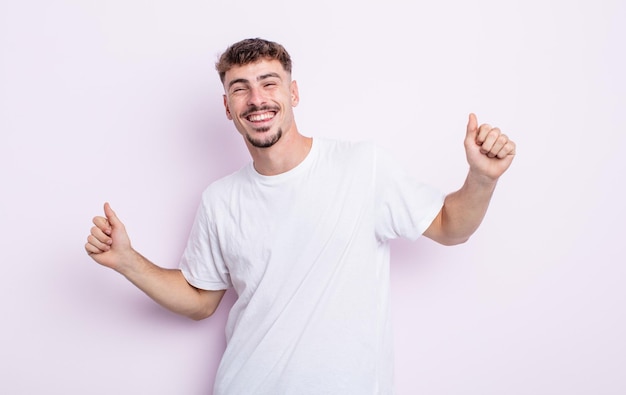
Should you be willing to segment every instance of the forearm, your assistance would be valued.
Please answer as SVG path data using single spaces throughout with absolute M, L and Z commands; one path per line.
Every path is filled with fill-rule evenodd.
M 133 249 L 133 253 L 129 259 L 128 263 L 117 270 L 131 282 L 156 302 L 170 311 L 195 319 L 201 319 L 209 316 L 215 311 L 224 291 L 208 291 L 200 290 L 190 285 L 178 269 L 165 269 L 154 264 Z
M 509 167 L 515 156 L 516 144 L 501 132 L 499 128 L 494 128 L 487 124 L 483 124 L 479 127 L 475 114 L 470 114 L 464 145 L 470 170 L 462 188 L 446 197 L 443 207 L 424 235 L 444 245 L 460 244 L 468 240 L 482 222 L 499 178 Z
M 463 185 L 459 190 L 448 195 L 445 199 L 441 212 L 436 221 L 439 221 L 436 227 L 437 231 L 436 237 L 431 237 L 442 244 L 449 245 L 459 244 L 467 241 L 480 225 L 486 213 L 492 196 L 496 186 L 497 181 L 476 174 L 470 171 Z
M 210 316 L 218 306 L 225 291 L 221 290 L 213 291 L 197 289 L 188 283 L 180 270 L 162 268 L 154 264 L 133 249 L 124 225 L 107 202 L 104 206 L 105 217 L 99 216 L 95 217 L 93 221 L 95 226 L 91 230 L 85 249 L 90 256 L 98 263 L 119 272 L 146 294 L 158 303 L 173 312 L 187 316 L 193 319 L 201 319 Z

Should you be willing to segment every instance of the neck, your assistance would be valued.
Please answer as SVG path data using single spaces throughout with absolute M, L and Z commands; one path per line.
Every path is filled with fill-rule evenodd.
M 296 131 L 292 133 L 288 133 L 272 146 L 267 148 L 257 148 L 246 142 L 250 153 L 252 157 L 255 170 L 262 175 L 270 176 L 284 173 L 294 168 L 304 160 L 310 151 L 312 144 L 312 138 L 303 136 Z

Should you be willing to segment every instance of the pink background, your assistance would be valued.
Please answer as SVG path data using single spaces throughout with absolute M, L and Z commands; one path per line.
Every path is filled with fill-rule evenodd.
M 302 99 L 295 113 L 303 134 L 355 140 L 372 139 L 393 152 L 419 178 L 448 191 L 459 187 L 467 171 L 462 144 L 467 114 L 474 110 L 481 121 L 496 124 L 518 142 L 519 154 L 509 173 L 502 180 L 483 226 L 467 245 L 444 248 L 426 240 L 394 243 L 392 277 L 398 393 L 403 395 L 626 394 L 624 208 L 626 69 L 624 54 L 626 7 L 623 1 L 448 1 L 433 3 L 346 1 L 284 2 L 222 1 L 140 1 L 0 0 L 0 255 L 1 367 L 0 394 L 209 394 L 224 342 L 223 328 L 232 293 L 214 317 L 197 323 L 162 310 L 122 277 L 91 262 L 82 249 L 93 218 L 107 199 L 125 222 L 136 248 L 162 266 L 176 267 L 202 190 L 209 183 L 249 161 L 243 142 L 223 114 L 220 83 L 212 67 L 218 53 L 234 41 L 254 35 L 282 42 L 291 53 Z

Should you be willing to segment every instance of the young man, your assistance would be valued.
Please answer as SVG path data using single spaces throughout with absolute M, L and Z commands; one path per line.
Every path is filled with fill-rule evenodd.
M 124 226 L 107 203 L 104 207 L 104 216 L 96 216 L 85 249 L 96 262 L 119 272 L 164 307 L 197 320 L 213 314 L 227 288 L 233 287 L 238 296 L 227 322 L 227 347 L 219 368 L 215 386 L 215 395 L 258 394 L 392 394 L 391 326 L 388 312 L 389 240 L 399 237 L 415 239 L 422 234 L 446 246 L 465 242 L 481 223 L 498 180 L 512 162 L 516 146 L 500 130 L 485 124 L 478 126 L 476 117 L 470 113 L 465 140 L 469 172 L 463 188 L 446 196 L 407 177 L 395 162 L 372 144 L 344 142 L 306 137 L 299 133 L 292 110 L 299 102 L 298 86 L 291 78 L 291 59 L 282 45 L 259 39 L 251 39 L 232 44 L 221 57 L 216 66 L 225 89 L 224 100 L 226 115 L 242 135 L 253 161 L 241 170 L 213 183 L 206 189 L 179 269 L 164 269 L 150 262 L 132 248 Z

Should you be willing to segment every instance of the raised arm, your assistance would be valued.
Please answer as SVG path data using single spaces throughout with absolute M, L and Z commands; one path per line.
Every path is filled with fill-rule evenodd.
M 425 236 L 445 245 L 459 244 L 468 240 L 482 222 L 499 178 L 509 167 L 515 155 L 516 145 L 497 128 L 484 124 L 479 127 L 475 114 L 470 114 L 464 144 L 468 163 L 470 168 L 463 186 L 457 191 L 448 195 L 440 212 L 428 229 L 424 232 Z
M 155 301 L 164 307 L 176 313 L 198 320 L 210 316 L 217 308 L 225 292 L 224 290 L 212 291 L 198 289 L 190 285 L 179 270 L 162 268 L 154 264 L 133 249 L 124 225 L 117 216 L 108 203 L 104 203 L 104 216 L 98 216 L 93 219 L 94 226 L 91 230 L 85 249 L 92 259 L 103 266 L 108 267 L 120 273 Z

